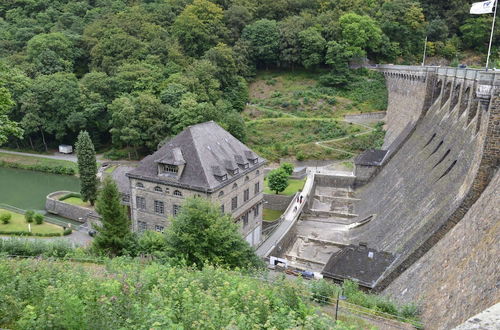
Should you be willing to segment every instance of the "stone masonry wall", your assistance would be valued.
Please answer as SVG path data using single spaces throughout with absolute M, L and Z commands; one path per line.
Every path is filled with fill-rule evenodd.
M 420 258 L 441 239 L 460 220 L 479 197 L 491 178 L 493 170 L 498 167 L 500 135 L 498 82 L 493 74 L 473 72 L 445 71 L 436 75 L 439 94 L 432 96 L 427 90 L 422 112 L 414 129 L 400 148 L 370 183 L 355 192 L 360 201 L 356 204 L 354 213 L 359 214 L 360 219 L 373 214 L 377 214 L 377 221 L 369 223 L 350 232 L 350 241 L 354 243 L 363 241 L 375 248 L 396 254 L 398 258 L 377 285 L 379 290 L 384 288 Z M 494 95 L 480 94 L 477 84 L 487 91 L 496 91 Z M 431 105 L 428 110 L 426 104 L 430 100 Z
M 290 196 L 273 194 L 264 194 L 264 207 L 267 209 L 281 211 L 285 210 L 293 199 L 294 195 Z
M 99 214 L 94 211 L 90 209 L 66 203 L 57 199 L 69 193 L 69 191 L 60 191 L 49 194 L 46 198 L 46 202 L 45 207 L 48 212 L 54 214 L 73 220 L 85 223 L 88 217 L 96 218 L 100 218 Z
M 498 287 L 500 280 L 500 265 L 497 261 L 500 254 L 500 246 L 498 242 L 500 235 L 500 172 L 497 173 L 477 202 L 471 207 L 465 216 L 451 231 L 417 262 L 391 284 L 383 293 L 402 303 L 416 302 L 421 306 L 423 323 L 433 329 L 451 329 L 482 310 L 500 301 L 500 291 Z

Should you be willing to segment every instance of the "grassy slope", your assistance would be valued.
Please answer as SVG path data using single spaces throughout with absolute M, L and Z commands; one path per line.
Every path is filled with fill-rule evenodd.
M 78 206 L 87 207 L 91 207 L 90 203 L 86 202 L 84 202 L 81 198 L 75 197 L 70 197 L 66 199 L 64 199 L 64 202 L 70 204 Z
M 0 214 L 5 213 L 11 213 L 12 217 L 9 224 L 0 223 L 0 231 L 28 231 L 28 224 L 25 220 L 24 215 L 17 213 L 12 212 L 4 209 L 0 209 Z M 59 226 L 45 222 L 40 225 L 33 223 L 31 224 L 31 228 L 33 233 L 62 233 L 63 229 Z
M 357 75 L 353 78 L 353 82 L 343 90 L 320 86 L 317 81 L 321 73 L 315 73 L 299 71 L 295 72 L 287 72 L 265 71 L 258 74 L 254 82 L 250 84 L 250 103 L 246 108 L 243 114 L 248 126 L 248 145 L 262 155 L 272 161 L 276 161 L 281 158 L 294 157 L 299 160 L 308 159 L 344 159 L 350 157 L 348 154 L 315 145 L 315 141 L 323 141 L 346 136 L 365 131 L 365 127 L 353 124 L 348 124 L 340 121 L 345 114 L 385 110 L 387 98 L 383 77 L 375 73 L 368 73 Z
M 281 211 L 277 210 L 273 210 L 264 208 L 263 211 L 263 220 L 265 221 L 269 221 L 271 222 L 276 220 L 284 213 Z
M 63 166 L 73 168 L 77 173 L 78 171 L 77 164 L 70 161 L 53 159 L 31 156 L 17 155 L 5 153 L 0 152 L 0 161 L 3 161 L 11 163 L 18 163 L 26 165 L 42 165 L 54 167 L 55 166 Z
M 281 191 L 280 195 L 292 195 L 296 193 L 298 191 L 302 189 L 305 183 L 306 179 L 305 178 L 301 180 L 291 179 L 289 179 L 289 184 L 287 188 L 282 192 Z M 264 181 L 264 193 L 269 194 L 275 194 L 275 192 L 271 191 L 268 186 L 268 182 L 266 178 Z

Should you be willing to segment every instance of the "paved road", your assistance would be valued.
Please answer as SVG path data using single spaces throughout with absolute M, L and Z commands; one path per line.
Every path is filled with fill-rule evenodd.
M 55 153 L 51 155 L 41 154 L 35 154 L 31 153 L 19 152 L 2 149 L 0 149 L 0 152 L 9 154 L 27 156 L 52 159 L 60 160 L 64 160 L 73 162 L 77 162 L 77 160 L 76 155 L 70 154 Z

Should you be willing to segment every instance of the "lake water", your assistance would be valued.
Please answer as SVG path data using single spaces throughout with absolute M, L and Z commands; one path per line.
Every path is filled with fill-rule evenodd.
M 8 204 L 23 209 L 45 210 L 45 199 L 48 194 L 55 191 L 64 190 L 79 192 L 80 188 L 79 180 L 77 177 L 60 175 L 31 171 L 17 169 L 5 168 L 0 167 L 0 203 Z

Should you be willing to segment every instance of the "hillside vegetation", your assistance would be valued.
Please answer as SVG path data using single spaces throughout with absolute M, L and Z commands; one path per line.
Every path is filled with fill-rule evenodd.
M 250 147 L 273 162 L 283 158 L 294 158 L 298 160 L 319 159 L 346 159 L 368 148 L 380 147 L 384 134 L 380 131 L 378 135 L 367 126 L 350 123 L 344 120 L 344 115 L 385 110 L 387 106 L 387 92 L 383 76 L 375 72 L 362 69 L 353 71 L 351 81 L 343 87 L 324 87 L 320 83 L 321 72 L 303 72 L 261 71 L 249 86 L 250 100 L 243 113 L 247 128 L 247 142 Z
M 98 150 L 109 149 L 130 151 L 135 156 L 150 153 L 165 139 L 180 132 L 186 126 L 210 120 L 215 120 L 244 142 L 247 136 L 241 113 L 247 103 L 256 104 L 254 111 L 268 115 L 267 106 L 300 117 L 326 117 L 356 108 L 360 111 L 383 108 L 384 101 L 374 99 L 369 87 L 373 78 L 357 79 L 357 74 L 349 70 L 349 62 L 361 62 L 365 58 L 378 63 L 419 63 L 427 35 L 429 55 L 459 62 L 464 54 L 483 62 L 491 19 L 489 15 L 468 15 L 469 2 L 464 0 L 441 2 L 405 0 L 356 1 L 290 0 L 103 0 L 99 1 L 79 0 L 13 0 L 0 3 L 0 144 L 43 151 L 62 143 L 73 144 L 80 130 L 87 130 Z M 247 89 L 258 70 L 277 69 L 293 72 L 289 77 L 258 74 L 261 87 Z M 495 33 L 492 66 L 497 64 L 500 33 Z M 304 89 L 293 88 L 294 72 L 301 72 Z

